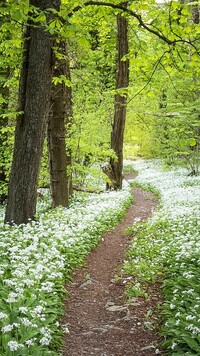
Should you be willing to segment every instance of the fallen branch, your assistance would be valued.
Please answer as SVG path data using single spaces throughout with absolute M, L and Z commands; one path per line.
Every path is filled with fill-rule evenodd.
M 97 189 L 93 189 L 85 187 L 84 187 L 73 185 L 73 190 L 78 191 L 91 193 L 95 193 L 98 194 L 103 192 L 103 190 Z

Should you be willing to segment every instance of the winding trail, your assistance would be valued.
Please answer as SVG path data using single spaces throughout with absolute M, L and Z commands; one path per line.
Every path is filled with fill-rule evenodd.
M 151 215 L 157 204 L 156 200 L 152 193 L 148 193 L 136 188 L 134 191 L 134 203 L 127 211 L 126 215 L 119 225 L 111 231 L 104 235 L 99 246 L 92 251 L 86 260 L 86 267 L 84 268 L 75 270 L 73 274 L 73 283 L 67 286 L 68 295 L 65 308 L 65 316 L 62 323 L 68 327 L 69 333 L 65 335 L 62 351 L 63 356 L 89 356 L 93 355 L 98 356 L 148 356 L 155 355 L 159 337 L 157 336 L 158 326 L 154 326 L 156 319 L 156 305 L 160 298 L 159 291 L 159 286 L 152 286 L 149 291 L 150 298 L 146 301 L 143 297 L 138 298 L 134 298 L 130 301 L 126 300 L 124 294 L 124 286 L 127 280 L 126 278 L 118 280 L 114 277 L 120 273 L 120 268 L 125 257 L 125 253 L 130 243 L 130 238 L 123 233 L 125 229 L 133 225 L 134 221 L 147 219 Z M 149 314 L 153 314 L 152 319 Z

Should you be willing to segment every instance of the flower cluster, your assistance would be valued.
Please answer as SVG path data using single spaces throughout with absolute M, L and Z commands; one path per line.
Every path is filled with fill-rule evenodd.
M 137 183 L 141 184 L 145 188 L 149 189 L 149 185 L 159 191 L 161 199 L 159 208 L 149 220 L 145 223 L 138 223 L 132 228 L 135 235 L 132 243 L 129 260 L 125 264 L 124 269 L 131 274 L 135 274 L 140 282 L 155 281 L 158 277 L 162 278 L 164 295 L 163 315 L 165 322 L 163 329 L 163 334 L 166 340 L 163 345 L 175 355 L 193 355 L 200 354 L 200 279 L 199 275 L 200 259 L 200 177 L 190 177 L 186 169 L 175 168 L 165 171 L 159 161 L 137 161 L 134 166 L 138 171 Z
M 3 225 L 3 216 L 0 222 L 0 287 L 1 291 L 0 310 L 0 355 L 53 355 L 57 355 L 56 351 L 60 345 L 61 328 L 58 321 L 63 311 L 62 301 L 65 292 L 64 285 L 73 267 L 80 265 L 83 261 L 84 256 L 98 243 L 102 234 L 115 225 L 123 215 L 132 198 L 131 187 L 125 184 L 122 191 L 90 195 L 74 199 L 69 208 L 61 208 L 45 211 L 45 203 L 38 207 L 38 221 L 31 221 L 26 225 L 15 226 Z M 50 205 L 47 199 L 47 207 Z

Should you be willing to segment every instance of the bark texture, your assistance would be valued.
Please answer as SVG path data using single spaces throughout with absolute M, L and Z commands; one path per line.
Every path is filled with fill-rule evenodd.
M 69 151 L 67 154 L 65 141 L 66 137 L 66 127 L 68 128 L 71 120 L 72 112 L 71 87 L 66 86 L 64 82 L 52 86 L 51 112 L 48 124 L 48 145 L 49 155 L 50 177 L 50 182 L 52 201 L 53 208 L 60 205 L 67 206 L 69 198 L 72 192 L 71 189 L 72 184 L 70 171 L 71 163 L 71 156 Z M 63 75 L 70 81 L 70 72 L 69 61 L 67 55 L 66 45 L 64 41 L 59 44 L 59 50 L 63 56 L 62 60 L 57 60 L 53 75 L 56 77 Z
M 7 175 L 5 163 L 5 143 L 8 139 L 8 135 L 6 130 L 1 130 L 8 126 L 8 120 L 7 118 L 3 118 L 2 115 L 4 115 L 8 109 L 8 103 L 9 91 L 7 87 L 3 87 L 2 89 L 0 84 L 0 89 L 2 96 L 5 101 L 1 106 L 0 113 L 0 181 L 2 184 L 6 184 L 6 181 Z M 4 193 L 0 193 L 0 203 L 1 203 L 6 200 L 6 194 Z
M 182 4 L 193 3 L 193 2 L 195 3 L 193 7 L 192 5 L 191 11 L 192 15 L 192 21 L 196 24 L 200 23 L 199 22 L 200 17 L 199 10 L 199 5 L 196 0 L 179 0 L 181 5 Z
M 30 21 L 27 26 L 24 42 L 24 52 L 23 65 L 20 78 L 19 97 L 19 111 L 22 113 L 18 116 L 16 126 L 14 152 L 9 184 L 8 201 L 6 210 L 5 221 L 10 223 L 15 222 L 16 224 L 27 223 L 29 219 L 33 219 L 36 212 L 37 188 L 38 177 L 45 133 L 46 124 L 49 108 L 50 91 L 52 74 L 52 41 L 47 30 L 40 25 L 33 27 Z M 36 6 L 41 10 L 52 8 L 59 10 L 60 0 L 49 1 L 51 0 L 30 0 L 30 5 Z
M 3 115 L 7 112 L 8 108 L 9 91 L 8 87 L 4 87 L 4 86 L 0 84 L 0 91 L 4 102 L 1 106 L 0 111 L 0 182 L 4 184 L 6 184 L 6 179 L 7 177 L 5 163 L 5 154 L 4 156 L 5 148 L 5 143 L 8 139 L 8 135 L 6 129 L 5 131 L 1 130 L 7 126 L 8 126 L 8 118 L 4 118 Z M 5 201 L 6 197 L 6 193 L 0 193 L 0 202 L 1 202 Z M 2 73 L 0 70 L 0 76 L 6 76 L 6 72 Z
M 195 6 L 193 7 L 192 8 L 192 19 L 195 24 L 199 24 L 200 20 L 200 15 L 199 11 L 200 5 L 196 3 L 196 1 L 195 0 L 191 0 L 191 2 L 195 2 Z
M 117 20 L 117 42 L 118 52 L 117 65 L 116 90 L 125 89 L 123 93 L 116 93 L 115 97 L 114 120 L 111 135 L 111 147 L 114 151 L 118 159 L 112 158 L 110 160 L 111 173 L 112 179 L 112 183 L 107 187 L 116 190 L 122 188 L 122 180 L 123 158 L 123 147 L 124 133 L 126 117 L 127 95 L 127 89 L 129 82 L 129 60 L 122 60 L 124 56 L 128 54 L 128 24 L 126 19 L 119 14 L 118 13 Z M 123 7 L 127 7 L 127 3 L 122 3 Z

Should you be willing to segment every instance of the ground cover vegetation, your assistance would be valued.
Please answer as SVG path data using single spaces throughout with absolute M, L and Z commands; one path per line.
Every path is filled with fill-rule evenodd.
M 189 171 L 185 169 L 176 168 L 169 170 L 163 169 L 163 163 L 159 161 L 138 161 L 133 165 L 138 171 L 138 175 L 135 182 L 145 189 L 156 189 L 160 194 L 160 206 L 150 219 L 145 223 L 137 222 L 130 231 L 134 236 L 124 269 L 125 274 L 134 275 L 134 283 L 130 283 L 127 290 L 128 297 L 139 296 L 144 296 L 148 298 L 146 287 L 147 283 L 154 283 L 158 281 L 162 284 L 163 304 L 159 310 L 163 323 L 162 332 L 164 339 L 162 346 L 166 349 L 169 355 L 196 355 L 200 353 L 200 321 L 199 317 L 200 309 L 200 296 L 199 281 L 200 245 L 199 241 L 200 223 L 199 213 L 200 187 L 200 177 L 192 177 L 188 175 Z
M 2 206 L 0 210 L 1 217 L 2 271 L 3 309 L 0 315 L 2 324 L 1 351 L 8 355 L 24 353 L 35 355 L 53 353 L 58 344 L 56 320 L 60 318 L 51 301 L 48 307 L 44 303 L 49 289 L 58 303 L 62 300 L 64 276 L 74 263 L 77 250 L 84 256 L 99 238 L 91 214 L 87 222 L 91 227 L 90 233 L 82 240 L 88 227 L 81 228 L 79 222 L 82 218 L 82 206 L 86 217 L 89 209 L 100 214 L 93 219 L 101 234 L 108 223 L 105 211 L 101 214 L 97 207 L 93 208 L 88 202 L 109 198 L 108 214 L 115 215 L 115 209 L 111 204 L 112 193 L 79 200 L 71 206 L 69 202 L 74 189 L 96 191 L 102 191 L 105 186 L 119 190 L 122 176 L 123 146 L 125 156 L 139 155 L 149 158 L 164 158 L 168 164 L 185 161 L 191 175 L 196 176 L 199 172 L 199 33 L 199 2 L 186 0 L 163 2 L 152 0 L 122 2 L 118 0 L 105 1 L 37 0 L 0 0 L 0 200 L 8 207 Z M 180 188 L 188 192 L 198 188 L 198 178 L 186 178 L 183 171 L 185 185 Z M 174 327 L 177 338 L 173 334 L 168 346 L 174 346 L 174 352 L 181 352 L 178 337 L 184 339 Z M 39 264 L 44 260 L 53 266 L 52 274 L 58 282 L 48 279 L 45 266 Z M 184 347 L 193 347 L 193 353 L 197 347 L 194 340 L 186 334 Z M 56 199 L 62 197 L 61 186 L 67 181 L 66 200 Z M 69 209 L 46 210 L 52 206 L 68 205 Z M 189 192 L 186 207 L 193 222 Z M 35 267 L 38 272 L 37 281 L 30 282 Z M 59 224 L 63 237 L 57 237 L 56 220 Z M 36 212 L 37 195 L 41 195 L 37 188 L 41 188 L 42 195 Z M 10 223 L 17 222 L 19 226 L 2 225 L 5 214 L 5 221 Z M 169 215 L 169 221 L 162 224 L 170 227 L 175 222 Z M 18 258 L 25 261 L 20 268 L 24 274 L 19 274 Z M 43 187 L 51 190 L 51 198 L 44 193 Z M 40 290 L 31 299 L 32 288 Z M 193 224 L 188 222 L 187 231 L 191 231 Z M 119 79 L 126 76 L 126 84 Z M 198 208 L 194 203 L 194 216 Z M 74 238 L 74 228 L 79 239 Z M 72 218 L 72 211 L 79 211 Z M 29 262 L 34 264 L 27 271 Z M 48 248 L 53 257 L 48 257 Z M 23 251 L 18 255 L 19 247 Z M 172 307 L 170 313 L 177 309 Z M 115 195 L 120 197 L 120 191 Z M 48 351 L 48 345 L 53 349 Z
M 93 247 L 97 245 L 102 235 L 116 224 L 121 219 L 132 200 L 131 188 L 126 184 L 120 192 L 103 193 L 90 196 L 86 194 L 77 196 L 71 203 L 69 209 L 60 207 L 49 211 L 49 199 L 38 204 L 38 221 L 32 221 L 25 225 L 12 226 L 4 225 L 1 218 L 0 241 L 1 251 L 0 274 L 1 295 L 0 310 L 0 355 L 57 355 L 60 344 L 60 339 L 62 332 L 59 322 L 63 310 L 64 284 L 70 277 L 70 273 L 73 268 L 82 265 L 85 257 Z

